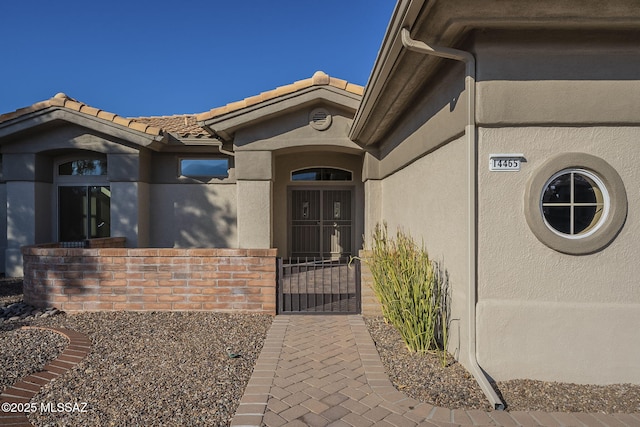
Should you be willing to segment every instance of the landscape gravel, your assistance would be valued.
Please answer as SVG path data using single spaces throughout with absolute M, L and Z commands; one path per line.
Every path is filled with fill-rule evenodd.
M 92 341 L 92 349 L 86 359 L 65 375 L 63 380 L 56 380 L 45 386 L 32 400 L 38 405 L 49 402 L 62 403 L 87 403 L 87 412 L 52 413 L 36 412 L 29 415 L 29 419 L 35 426 L 107 426 L 111 425 L 144 426 L 153 425 L 176 426 L 224 426 L 230 423 L 249 379 L 272 320 L 271 316 L 263 315 L 173 312 L 140 313 L 132 312 L 104 312 L 57 316 L 32 320 L 31 324 L 60 326 L 86 333 Z M 228 357 L 230 352 L 241 355 L 235 358 Z
M 29 374 L 39 371 L 50 361 L 56 358 L 64 349 L 69 342 L 63 335 L 50 331 L 39 329 L 14 329 L 8 325 L 2 325 L 0 329 L 0 392 Z
M 456 361 L 448 357 L 446 367 L 442 366 L 442 357 L 434 354 L 418 354 L 409 352 L 396 329 L 385 323 L 382 317 L 368 317 L 365 321 L 392 382 L 397 389 L 418 400 L 436 405 L 453 409 L 474 409 L 491 410 L 486 398 L 473 377 Z M 496 383 L 494 387 L 505 403 L 508 411 L 574 412 L 603 413 L 640 413 L 640 385 L 620 384 L 601 386 L 527 380 L 514 380 Z

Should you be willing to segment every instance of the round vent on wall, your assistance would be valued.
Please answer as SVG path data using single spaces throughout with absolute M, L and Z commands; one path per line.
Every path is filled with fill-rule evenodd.
M 332 117 L 328 110 L 324 108 L 316 108 L 311 111 L 309 117 L 309 122 L 311 127 L 317 130 L 325 130 L 329 128 L 332 122 Z

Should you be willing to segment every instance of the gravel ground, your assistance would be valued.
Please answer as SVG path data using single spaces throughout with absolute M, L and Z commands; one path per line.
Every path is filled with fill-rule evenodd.
M 13 329 L 8 325 L 4 327 L 0 326 L 0 392 L 25 376 L 41 370 L 43 366 L 58 356 L 69 342 L 66 338 L 55 332 L 37 329 Z
M 272 321 L 272 316 L 262 315 L 176 312 L 166 313 L 104 312 L 72 315 L 60 314 L 45 318 L 0 323 L 0 388 L 13 383 L 17 378 L 40 369 L 45 358 L 54 358 L 62 349 L 59 334 L 35 330 L 16 329 L 24 325 L 65 327 L 88 334 L 92 342 L 92 350 L 85 360 L 59 379 L 47 384 L 31 401 L 40 407 L 40 403 L 87 403 L 87 412 L 55 413 L 36 412 L 29 415 L 29 420 L 36 426 L 145 426 L 152 425 L 175 426 L 224 426 L 229 424 L 241 398 Z M 0 304 L 21 301 L 21 286 L 8 286 L 0 280 Z M 228 350 L 241 356 L 230 359 Z
M 44 387 L 32 401 L 36 403 L 87 403 L 88 413 L 36 413 L 29 416 L 35 426 L 181 425 L 228 426 L 242 395 L 272 320 L 271 316 L 206 313 L 159 313 L 110 312 L 106 313 L 86 313 L 0 323 L 0 389 L 26 374 L 37 371 L 47 360 L 55 357 L 67 343 L 59 334 L 38 330 L 18 330 L 21 325 L 60 326 L 87 333 L 93 342 L 92 353 L 61 380 L 56 380 Z M 462 366 L 450 359 L 444 369 L 438 356 L 410 354 L 396 331 L 379 318 L 365 318 L 366 323 L 391 378 L 397 388 L 416 399 L 444 407 L 489 410 L 486 399 L 473 378 Z M 496 384 L 509 410 L 571 411 L 588 412 L 640 412 L 640 385 L 591 386 L 518 380 Z M 0 283 L 0 305 L 22 300 L 20 281 L 2 279 Z M 242 357 L 228 357 L 227 347 Z
M 365 318 L 365 321 L 391 380 L 398 389 L 417 400 L 453 409 L 491 409 L 483 393 L 471 375 L 457 362 L 449 359 L 447 366 L 443 368 L 439 357 L 432 354 L 419 355 L 414 353 L 409 353 L 398 332 L 391 326 L 385 323 L 381 317 Z M 583 385 L 527 380 L 513 380 L 499 383 L 494 385 L 506 404 L 506 409 L 510 411 L 579 412 L 620 413 L 640 413 L 640 385 L 622 384 L 606 386 Z
M 22 279 L 10 278 L 0 278 L 0 305 L 8 304 L 21 301 L 23 296 L 22 293 Z

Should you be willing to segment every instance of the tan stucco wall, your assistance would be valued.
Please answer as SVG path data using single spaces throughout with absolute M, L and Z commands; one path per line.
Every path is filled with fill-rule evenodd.
M 150 247 L 166 247 L 189 248 L 193 247 L 236 248 L 238 244 L 236 216 L 236 184 L 186 184 L 154 184 L 150 190 Z
M 274 228 L 274 247 L 278 248 L 278 256 L 289 256 L 288 237 L 288 188 L 299 187 L 311 188 L 316 187 L 346 187 L 354 189 L 355 204 L 353 211 L 354 215 L 353 219 L 354 255 L 362 248 L 362 237 L 364 230 L 364 191 L 361 174 L 362 166 L 362 156 L 339 152 L 317 151 L 318 147 L 309 147 L 308 149 L 286 154 L 277 154 L 275 158 L 275 177 L 273 198 Z M 349 182 L 291 182 L 291 172 L 298 169 L 318 166 L 327 167 L 334 167 L 353 171 L 353 180 Z
M 480 125 L 539 124 L 558 124 L 636 123 L 640 114 L 640 82 L 637 71 L 640 67 L 640 47 L 637 43 L 639 32 L 525 31 L 512 32 L 488 31 L 478 35 L 474 48 L 477 58 L 477 89 L 478 99 L 477 120 Z
M 481 365 L 496 379 L 522 378 L 589 383 L 640 382 L 640 343 L 636 326 L 640 323 L 640 293 L 638 289 L 637 238 L 640 228 L 636 213 L 640 208 L 637 192 L 640 182 L 640 172 L 636 166 L 636 159 L 640 157 L 640 127 L 527 127 L 523 128 L 481 129 L 479 140 L 479 194 L 478 357 Z M 624 182 L 628 196 L 628 215 L 625 225 L 615 240 L 605 249 L 590 255 L 568 255 L 557 252 L 541 243 L 530 230 L 524 215 L 524 193 L 528 180 L 545 161 L 560 152 L 582 152 L 601 158 L 614 167 Z M 489 155 L 504 152 L 524 154 L 526 160 L 520 172 L 489 172 Z
M 467 147 L 465 138 L 460 138 L 419 159 L 381 181 L 381 215 L 380 222 L 386 222 L 392 235 L 398 228 L 411 235 L 418 244 L 424 244 L 432 259 L 440 262 L 444 270 L 448 273 L 452 305 L 449 350 L 464 363 L 467 355 L 466 309 L 467 305 L 466 290 L 468 280 L 467 259 L 467 188 L 466 159 Z
M 640 115 L 640 82 L 637 75 L 640 51 L 634 33 L 618 32 L 487 32 L 478 35 L 474 46 L 478 60 L 478 123 L 489 127 L 479 129 L 478 270 L 477 342 L 479 364 L 497 380 L 523 378 L 584 383 L 640 382 L 638 326 L 640 322 L 640 294 L 637 283 L 637 236 L 640 229 L 636 213 L 640 207 L 637 195 L 640 176 L 634 160 L 640 155 L 638 119 Z M 605 248 L 589 255 L 570 255 L 561 253 L 543 244 L 530 229 L 525 216 L 525 192 L 529 181 L 549 158 L 568 152 L 584 153 L 605 160 L 620 176 L 627 191 L 628 215 L 620 234 Z M 520 172 L 489 172 L 489 156 L 497 153 L 522 153 L 526 160 Z
M 640 84 L 637 76 L 639 48 L 630 33 L 564 32 L 495 32 L 490 30 L 476 34 L 465 47 L 473 51 L 477 60 L 477 115 L 480 130 L 478 141 L 478 254 L 477 357 L 482 368 L 494 379 L 526 378 L 587 383 L 640 382 L 640 366 L 637 362 L 640 347 L 636 332 L 640 319 L 640 294 L 637 290 L 637 235 L 640 229 L 634 212 L 640 207 L 637 197 L 640 174 L 634 164 L 640 153 L 638 119 L 640 112 Z M 365 173 L 368 210 L 366 228 L 369 232 L 376 218 L 423 240 L 434 259 L 441 259 L 450 275 L 453 293 L 452 339 L 465 364 L 467 291 L 467 181 L 466 146 L 462 135 L 466 95 L 460 90 L 462 80 L 461 65 L 444 65 L 416 94 L 373 153 L 379 160 L 365 159 Z M 530 230 L 525 215 L 525 188 L 533 172 L 552 156 L 567 152 L 581 152 L 603 159 L 617 170 L 624 183 L 628 197 L 628 217 L 620 233 L 607 248 L 590 255 L 565 255 L 541 243 Z M 489 154 L 524 153 L 526 160 L 520 172 L 508 173 L 489 172 Z
M 308 105 L 297 106 L 293 109 L 282 113 L 277 117 L 266 117 L 261 121 L 238 131 L 235 136 L 234 143 L 237 151 L 272 151 L 282 149 L 290 149 L 294 147 L 304 147 L 313 145 L 326 147 L 331 145 L 336 149 L 347 147 L 353 150 L 359 150 L 358 146 L 347 137 L 353 113 L 335 105 L 316 100 Z M 325 108 L 332 116 L 332 124 L 328 129 L 320 131 L 309 126 L 309 114 L 316 108 Z

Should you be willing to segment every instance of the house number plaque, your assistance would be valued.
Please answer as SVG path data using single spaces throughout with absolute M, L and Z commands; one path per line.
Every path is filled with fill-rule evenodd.
M 523 154 L 490 154 L 489 171 L 520 171 L 522 161 L 525 161 Z

